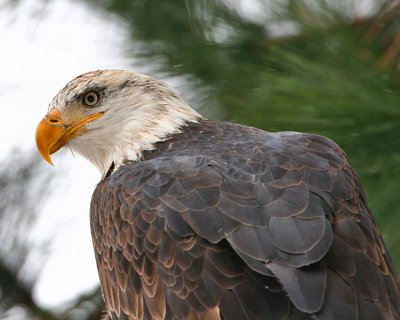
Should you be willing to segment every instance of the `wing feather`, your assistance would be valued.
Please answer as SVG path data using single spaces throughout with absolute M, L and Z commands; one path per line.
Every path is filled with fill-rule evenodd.
M 92 200 L 91 221 L 93 238 L 102 289 L 110 314 L 127 315 L 129 319 L 232 319 L 294 319 L 303 318 L 327 319 L 331 318 L 376 319 L 400 318 L 399 303 L 400 299 L 398 278 L 366 203 L 365 197 L 355 174 L 339 147 L 328 139 L 319 136 L 293 133 L 263 134 L 260 143 L 243 141 L 243 136 L 256 135 L 253 131 L 244 133 L 234 126 L 224 129 L 225 138 L 220 140 L 219 150 L 212 149 L 201 154 L 196 153 L 198 146 L 191 150 L 189 140 L 171 140 L 177 152 L 126 165 L 99 184 Z M 211 140 L 203 139 L 209 148 Z

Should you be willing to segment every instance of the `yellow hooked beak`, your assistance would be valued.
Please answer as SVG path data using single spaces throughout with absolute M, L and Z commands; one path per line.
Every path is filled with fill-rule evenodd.
M 44 160 L 46 160 L 49 164 L 53 165 L 50 155 L 54 153 L 76 136 L 85 132 L 86 130 L 84 125 L 103 116 L 103 112 L 96 113 L 68 124 L 63 122 L 60 111 L 56 109 L 51 110 L 39 123 L 36 130 L 36 141 L 37 147 Z

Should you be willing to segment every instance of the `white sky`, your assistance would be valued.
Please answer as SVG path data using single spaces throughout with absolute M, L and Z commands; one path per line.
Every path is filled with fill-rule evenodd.
M 90 70 L 108 68 L 130 69 L 129 62 L 123 54 L 128 38 L 127 29 L 116 17 L 103 15 L 79 3 L 65 0 L 57 0 L 51 3 L 41 17 L 34 14 L 40 1 L 24 1 L 15 11 L 3 8 L 6 1 L 0 0 L 0 131 L 0 156 L 5 157 L 14 146 L 22 147 L 27 150 L 34 147 L 34 133 L 36 125 L 46 112 L 49 101 L 71 78 Z M 94 287 L 98 282 L 89 229 L 89 204 L 92 192 L 100 177 L 96 169 L 84 159 L 74 158 L 69 154 L 63 153 L 54 158 L 55 167 L 47 166 L 54 174 L 63 179 L 58 179 L 52 184 L 56 189 L 45 206 L 38 225 L 35 229 L 36 234 L 54 235 L 53 251 L 47 263 L 43 266 L 41 276 L 35 289 L 35 295 L 41 305 L 56 306 L 72 299 L 78 294 Z

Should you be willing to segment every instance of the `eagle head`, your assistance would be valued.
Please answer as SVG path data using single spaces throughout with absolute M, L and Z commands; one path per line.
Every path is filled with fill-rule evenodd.
M 51 101 L 47 114 L 40 122 L 36 130 L 36 141 L 38 149 L 44 159 L 52 165 L 51 155 L 63 147 L 67 147 L 73 151 L 86 157 L 96 165 L 104 177 L 112 165 L 117 168 L 127 161 L 139 161 L 143 151 L 153 149 L 155 143 L 165 140 L 171 135 L 178 132 L 185 124 L 197 121 L 203 117 L 194 110 L 173 90 L 163 83 L 145 75 L 128 71 L 118 70 L 99 70 L 83 74 L 70 81 Z

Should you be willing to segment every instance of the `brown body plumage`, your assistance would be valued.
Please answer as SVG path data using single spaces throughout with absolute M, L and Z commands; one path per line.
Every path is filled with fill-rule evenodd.
M 165 142 L 159 143 L 153 151 L 144 153 L 142 161 L 129 163 L 101 182 L 94 193 L 91 212 L 91 225 L 99 272 L 106 301 L 114 319 L 221 319 L 245 319 L 294 319 L 315 317 L 322 319 L 389 319 L 399 317 L 399 296 L 396 272 L 373 220 L 358 180 L 340 148 L 329 140 L 320 136 L 294 133 L 268 133 L 248 127 L 220 122 L 205 121 L 185 128 Z
M 209 319 L 213 320 L 260 319 L 400 319 L 399 279 L 373 218 L 359 180 L 340 148 L 329 139 L 316 135 L 290 132 L 272 133 L 240 125 L 206 120 L 193 113 L 193 117 L 176 125 L 174 130 L 167 130 L 151 148 L 139 148 L 138 159 L 126 159 L 121 163 L 112 163 L 94 192 L 91 205 L 91 228 L 100 281 L 110 319 Z M 180 99 L 180 107 L 172 111 L 168 105 L 158 104 L 157 112 L 163 112 L 163 119 L 168 122 L 182 107 L 188 115 L 190 111 Z M 165 102 L 165 87 L 153 82 L 150 90 L 141 91 L 147 98 L 160 96 L 160 89 Z M 106 119 L 100 115 L 95 130 L 82 133 L 79 139 L 96 136 L 96 131 L 107 127 Z M 128 86 L 133 90 L 143 87 L 137 77 Z M 162 131 L 157 119 L 153 119 L 154 130 Z M 101 104 L 95 114 L 109 112 Z M 171 102 L 180 98 L 174 93 Z M 45 150 L 40 141 L 39 150 Z

